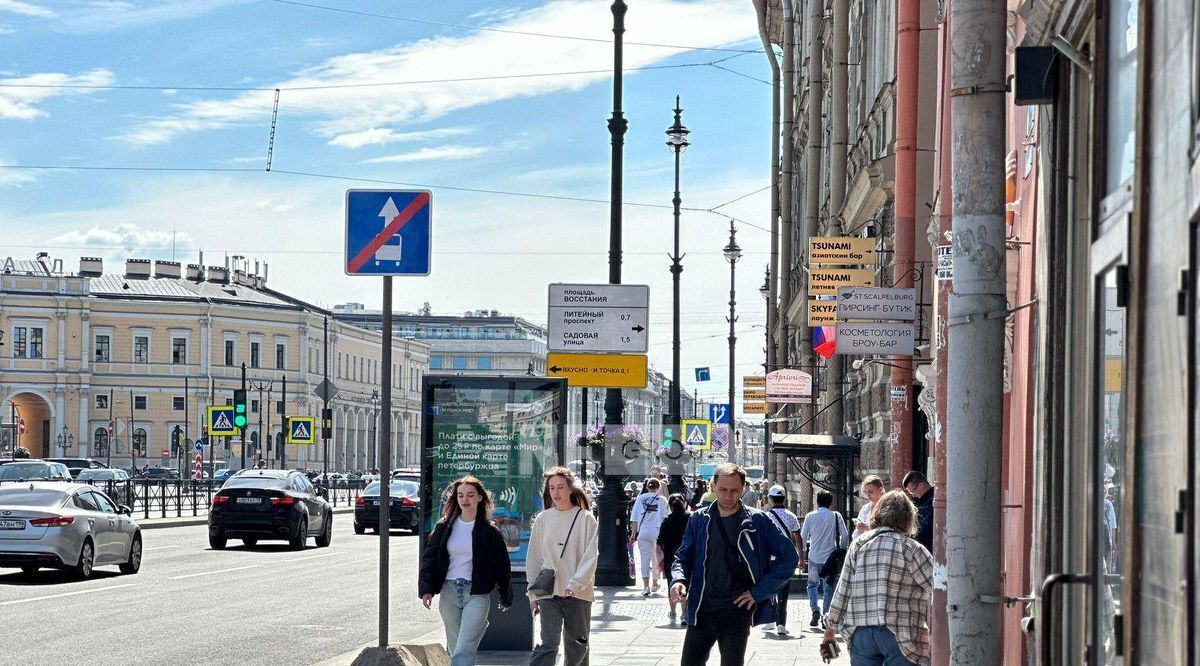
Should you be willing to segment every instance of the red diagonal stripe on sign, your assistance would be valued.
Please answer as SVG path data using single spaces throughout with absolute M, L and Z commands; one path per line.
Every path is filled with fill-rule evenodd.
M 351 273 L 357 273 L 368 261 L 372 259 L 377 250 L 381 247 L 413 218 L 429 201 L 429 193 L 422 192 L 387 225 L 379 235 L 375 238 L 351 260 L 348 267 Z

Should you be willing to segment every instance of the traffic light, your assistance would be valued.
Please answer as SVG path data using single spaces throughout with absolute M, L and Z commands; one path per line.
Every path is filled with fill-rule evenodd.
M 180 445 L 181 430 L 179 426 L 175 426 L 172 431 L 171 448 L 171 453 L 173 457 L 181 456 Z
M 234 426 L 238 428 L 244 428 L 247 423 L 247 391 L 243 389 L 235 389 L 233 401 L 234 403 Z

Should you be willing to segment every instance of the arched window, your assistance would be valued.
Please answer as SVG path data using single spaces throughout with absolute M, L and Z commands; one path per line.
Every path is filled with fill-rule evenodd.
M 256 431 L 250 432 L 248 453 L 253 456 L 257 456 L 261 455 L 259 447 L 259 433 Z
M 109 434 L 106 428 L 102 427 L 99 427 L 95 429 L 93 436 L 94 448 L 96 455 L 107 455 L 109 443 Z
M 131 454 L 137 456 L 142 456 L 146 455 L 147 445 L 147 433 L 145 429 L 141 428 L 136 428 L 133 435 L 132 446 L 133 448 Z

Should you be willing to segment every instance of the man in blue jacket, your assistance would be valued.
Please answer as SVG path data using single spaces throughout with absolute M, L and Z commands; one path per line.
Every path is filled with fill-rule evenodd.
M 733 463 L 723 463 L 714 472 L 710 485 L 718 500 L 691 515 L 671 571 L 671 595 L 685 603 L 684 617 L 688 627 L 682 653 L 681 666 L 697 666 L 706 664 L 714 643 L 719 646 L 722 666 L 739 666 L 743 663 L 751 626 L 776 622 L 774 595 L 790 578 L 798 562 L 798 554 L 792 541 L 766 513 L 743 504 L 741 498 L 746 486 L 746 472 Z

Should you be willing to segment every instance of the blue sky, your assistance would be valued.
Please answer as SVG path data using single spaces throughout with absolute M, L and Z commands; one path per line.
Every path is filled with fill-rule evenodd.
M 379 281 L 341 274 L 344 189 L 385 185 L 326 177 L 376 179 L 428 186 L 433 190 L 435 255 L 431 277 L 398 281 L 395 307 L 412 311 L 428 300 L 436 313 L 492 308 L 545 322 L 546 283 L 607 280 L 608 204 L 474 192 L 478 189 L 608 200 L 610 147 L 606 121 L 611 112 L 611 17 L 608 0 L 391 2 L 362 0 L 54 1 L 0 0 L 0 166 L 246 169 L 250 171 L 173 171 L 0 168 L 0 255 L 30 258 L 42 248 L 73 268 L 80 255 L 103 256 L 115 272 L 125 257 L 172 258 L 218 265 L 234 253 L 270 263 L 270 286 L 324 305 L 356 300 L 378 308 Z M 626 41 L 704 47 L 714 50 L 627 45 L 625 200 L 668 207 L 626 206 L 624 280 L 651 285 L 651 363 L 665 372 L 670 366 L 670 272 L 672 161 L 664 140 L 676 94 L 681 95 L 693 146 L 683 155 L 683 205 L 707 209 L 769 185 L 770 73 L 761 49 L 750 0 L 629 0 Z M 713 366 L 713 381 L 698 386 L 705 393 L 720 394 L 725 386 L 728 268 L 719 251 L 728 240 L 728 220 L 709 212 L 686 212 L 683 217 L 684 375 L 697 366 Z M 739 267 L 739 376 L 761 362 L 764 305 L 758 291 L 768 257 L 769 233 L 739 224 L 738 242 L 747 252 Z M 769 227 L 769 194 L 762 191 L 720 210 L 751 225 Z M 266 162 L 275 87 L 281 90 L 271 173 Z M 600 40 L 550 38 L 529 32 Z M 192 87 L 263 90 L 196 90 Z

